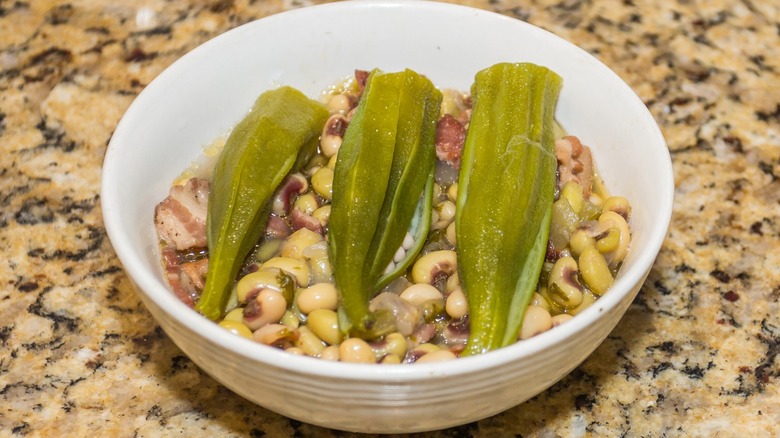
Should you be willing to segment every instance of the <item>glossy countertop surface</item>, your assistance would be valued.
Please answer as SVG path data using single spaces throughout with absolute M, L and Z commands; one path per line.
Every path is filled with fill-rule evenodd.
M 496 416 L 449 430 L 421 434 L 430 437 L 729 436 L 780 437 L 780 1 L 489 0 L 459 2 L 528 21 L 579 45 L 607 64 L 636 91 L 659 123 L 673 158 L 676 195 L 670 231 L 647 281 L 620 324 L 590 358 L 560 382 L 529 401 Z M 103 226 L 99 198 L 101 166 L 106 147 L 118 120 L 137 94 L 168 65 L 199 44 L 238 25 L 271 14 L 320 2 L 240 0 L 34 1 L 0 0 L 0 277 L 0 436 L 291 436 L 304 437 L 353 436 L 284 418 L 240 398 L 203 373 L 168 339 L 139 300 L 110 245 Z

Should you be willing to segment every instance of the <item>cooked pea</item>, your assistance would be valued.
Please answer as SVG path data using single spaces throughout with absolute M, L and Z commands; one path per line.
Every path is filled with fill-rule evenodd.
M 332 345 L 328 346 L 321 352 L 319 357 L 324 360 L 335 361 L 339 361 L 339 347 Z
M 303 258 L 303 250 L 308 247 L 323 240 L 323 235 L 305 228 L 300 228 L 300 229 L 291 234 L 283 243 L 281 246 L 281 257 L 302 260 Z
M 326 205 L 317 209 L 312 213 L 312 217 L 318 220 L 323 227 L 325 227 L 328 225 L 331 209 L 331 205 Z
M 426 283 L 419 283 L 411 285 L 402 292 L 399 297 L 419 308 L 420 307 L 427 302 L 434 300 L 442 300 L 444 295 L 435 287 Z
M 548 282 L 548 292 L 550 297 L 555 304 L 564 308 L 573 308 L 580 304 L 582 300 L 582 288 L 577 278 L 578 270 L 577 262 L 571 257 L 560 257 L 555 263 L 549 275 Z
M 327 107 L 330 113 L 336 113 L 345 114 L 350 110 L 351 104 L 350 100 L 348 96 L 344 94 L 333 94 L 328 100 Z
M 631 211 L 631 207 L 628 200 L 626 198 L 619 196 L 610 196 L 604 200 L 602 207 L 602 211 L 611 211 L 616 213 L 620 215 L 626 219 L 630 216 Z
M 460 287 L 458 287 L 450 293 L 446 299 L 445 310 L 450 317 L 454 319 L 459 319 L 468 313 L 468 302 L 464 293 Z
M 387 354 L 381 359 L 380 363 L 383 364 L 399 364 L 402 362 L 401 361 L 400 357 L 393 354 Z
M 591 247 L 586 249 L 580 256 L 579 261 L 580 272 L 584 281 L 595 294 L 600 295 L 607 291 L 614 281 L 608 265 L 603 255 L 595 248 Z
M 307 288 L 301 289 L 298 294 L 296 301 L 298 308 L 302 313 L 307 314 L 318 309 L 323 309 L 336 310 L 338 303 L 338 295 L 335 286 L 331 283 L 317 283 Z
M 620 232 L 618 228 L 612 227 L 607 231 L 605 236 L 600 238 L 595 242 L 595 246 L 602 254 L 614 251 L 617 249 L 620 243 Z
M 243 308 L 235 308 L 227 313 L 224 318 L 223 321 L 234 321 L 241 322 L 243 319 Z
M 595 245 L 595 240 L 586 230 L 582 229 L 577 229 L 572 233 L 569 244 L 570 248 L 573 255 L 578 256 L 587 248 Z
M 573 317 L 572 315 L 568 314 L 559 314 L 552 317 L 552 327 L 556 327 L 572 319 Z
M 252 333 L 248 327 L 244 324 L 238 321 L 232 320 L 224 320 L 219 323 L 219 325 L 234 334 L 250 339 L 252 338 Z
M 353 363 L 376 363 L 376 358 L 373 351 L 367 342 L 359 338 L 351 338 L 347 339 L 339 345 L 339 356 L 341 361 Z
M 311 191 L 298 197 L 294 203 L 294 207 L 303 212 L 310 215 L 319 207 L 319 205 L 315 195 Z
M 454 359 L 456 358 L 455 354 L 448 350 L 438 350 L 427 353 L 421 357 L 413 363 L 428 363 L 445 361 Z
M 295 346 L 301 349 L 307 356 L 319 356 L 327 345 L 315 334 L 308 328 L 306 326 L 299 328 L 299 336 L 295 343 Z
M 293 276 L 296 280 L 298 285 L 304 287 L 308 286 L 310 279 L 310 270 L 306 262 L 288 257 L 274 257 L 261 265 L 261 269 L 273 268 L 277 268 Z
M 526 311 L 519 335 L 519 339 L 528 339 L 534 336 L 550 329 L 553 325 L 552 318 L 549 312 L 543 308 L 538 306 L 529 306 Z
M 584 201 L 583 194 L 583 188 L 578 183 L 571 181 L 567 181 L 564 185 L 561 190 L 561 197 L 566 199 L 569 203 L 573 211 L 578 214 L 580 213 Z
M 255 303 L 250 303 L 244 308 L 243 321 L 250 329 L 255 330 L 265 325 L 279 322 L 286 312 L 287 302 L 281 293 L 270 289 L 263 289 L 257 295 L 255 299 Z
M 311 330 L 315 334 L 321 339 L 330 345 L 337 345 L 341 340 L 341 333 L 338 324 L 338 316 L 333 310 L 325 309 L 316 309 L 309 314 L 307 320 L 307 325 Z
M 312 185 L 316 193 L 325 199 L 329 200 L 332 198 L 333 172 L 332 168 L 327 167 L 321 168 L 312 176 Z

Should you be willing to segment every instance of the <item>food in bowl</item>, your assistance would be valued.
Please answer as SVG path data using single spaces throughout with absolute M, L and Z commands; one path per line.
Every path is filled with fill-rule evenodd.
M 390 364 L 440 361 L 484 352 L 535 336 L 563 323 L 586 308 L 609 289 L 632 240 L 629 225 L 630 205 L 625 198 L 611 195 L 598 174 L 590 149 L 555 123 L 553 113 L 561 81 L 553 71 L 537 65 L 500 63 L 478 72 L 471 94 L 453 90 L 438 91 L 428 79 L 410 70 L 394 73 L 356 71 L 354 77 L 331 89 L 323 105 L 286 86 L 262 94 L 244 120 L 233 130 L 214 164 L 206 165 L 198 176 L 185 172 L 154 212 L 167 280 L 182 301 L 236 334 L 297 354 L 339 361 Z

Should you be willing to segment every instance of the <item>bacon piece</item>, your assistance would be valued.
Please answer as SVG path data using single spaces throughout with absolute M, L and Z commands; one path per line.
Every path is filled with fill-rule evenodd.
M 183 185 L 177 185 L 170 188 L 169 196 L 157 205 L 155 209 L 155 224 L 159 238 L 165 242 L 167 246 L 172 246 L 177 250 L 184 250 L 207 246 L 206 231 L 206 225 L 207 205 L 209 193 L 209 182 L 204 179 L 192 178 Z
M 354 73 L 355 79 L 359 87 L 360 92 L 361 96 L 365 88 L 367 80 L 370 74 L 370 71 L 356 69 Z
M 460 165 L 460 161 L 466 135 L 466 131 L 463 124 L 450 115 L 446 114 L 438 120 L 436 128 L 436 134 L 435 145 L 437 158 L 448 163 L 453 167 L 458 169 Z
M 190 307 L 194 307 L 198 296 L 194 286 L 187 275 L 182 276 L 182 267 L 179 263 L 179 260 L 175 248 L 169 246 L 162 250 L 162 256 L 166 278 L 174 293 L 182 302 Z
M 567 136 L 555 141 L 555 154 L 558 162 L 559 182 L 559 189 L 568 181 L 573 181 L 581 185 L 583 189 L 583 195 L 587 198 L 591 193 L 591 187 L 593 172 L 593 165 L 592 156 L 589 148 L 581 143 L 577 137 L 573 136 Z
M 182 263 L 181 268 L 182 272 L 188 277 L 191 283 L 197 291 L 201 291 L 204 289 L 206 276 L 208 269 L 208 259 L 205 258 L 200 260 L 192 262 Z

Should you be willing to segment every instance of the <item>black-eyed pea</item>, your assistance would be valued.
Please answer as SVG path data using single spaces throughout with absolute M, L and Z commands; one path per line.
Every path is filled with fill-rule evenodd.
M 457 242 L 456 223 L 453 220 L 447 227 L 445 231 L 445 235 L 450 244 L 455 245 L 457 244 Z
M 285 314 L 287 306 L 287 301 L 282 294 L 277 291 L 265 288 L 261 290 L 255 297 L 255 299 L 247 303 L 243 310 L 243 323 L 252 330 L 256 330 L 265 325 L 270 324 L 278 323 Z
M 286 181 L 283 186 L 284 188 L 276 193 L 271 204 L 273 213 L 280 215 L 288 213 L 289 207 L 290 197 L 296 194 L 304 194 L 308 189 L 309 183 L 305 176 L 301 174 L 295 173 L 288 176 Z
M 398 357 L 404 357 L 407 349 L 408 344 L 406 338 L 400 332 L 395 332 L 385 336 L 386 350 L 388 354 L 392 354 Z
M 413 356 L 420 357 L 426 354 L 437 351 L 441 351 L 441 348 L 435 344 L 429 343 L 423 343 L 413 348 L 412 353 Z
M 459 277 L 457 271 L 450 275 L 447 279 L 445 285 L 445 292 L 450 293 L 461 286 L 460 284 Z
M 559 314 L 552 317 L 552 327 L 556 327 L 568 321 L 573 318 L 573 316 L 569 314 Z
M 319 357 L 324 360 L 333 361 L 339 361 L 339 347 L 336 345 L 327 346 L 321 353 Z
M 337 153 L 343 141 L 343 134 L 349 124 L 345 116 L 341 114 L 332 114 L 325 124 L 324 124 L 320 139 L 320 149 L 323 155 L 327 157 L 331 157 Z
M 571 309 L 567 309 L 566 313 L 570 315 L 575 316 L 594 304 L 597 298 L 592 292 L 586 289 L 583 294 L 583 299 L 579 306 Z
M 526 310 L 518 338 L 522 340 L 527 339 L 544 332 L 553 327 L 552 318 L 549 312 L 543 308 L 538 306 L 529 306 Z
M 252 339 L 260 343 L 267 345 L 276 345 L 285 341 L 294 341 L 297 336 L 297 330 L 292 330 L 287 326 L 280 324 L 268 324 L 254 331 L 252 335 Z
M 564 184 L 561 190 L 561 197 L 566 199 L 569 203 L 575 213 L 579 213 L 581 211 L 584 200 L 583 193 L 583 188 L 577 183 L 573 181 L 569 181 Z
M 582 299 L 582 287 L 578 280 L 578 269 L 577 262 L 571 257 L 561 257 L 554 264 L 548 278 L 548 294 L 554 304 L 567 309 L 575 307 L 581 303 Z
M 420 363 L 429 363 L 446 361 L 455 359 L 456 355 L 448 350 L 443 350 L 439 350 L 430 352 L 425 354 L 413 363 L 419 364 Z
M 373 342 L 370 344 L 376 357 L 381 358 L 389 355 L 393 355 L 401 358 L 405 356 L 408 344 L 405 336 L 404 336 L 399 332 L 394 332 L 385 336 L 381 339 Z
M 295 343 L 295 346 L 301 349 L 307 356 L 320 356 L 320 355 L 327 345 L 322 340 L 307 327 L 303 326 L 298 329 L 299 336 Z
M 280 323 L 294 330 L 300 327 L 300 321 L 297 315 L 288 309 L 280 320 Z
M 328 224 L 331 211 L 331 205 L 325 205 L 317 209 L 312 213 L 312 217 L 318 220 L 323 227 L 326 227 Z
M 310 279 L 310 270 L 308 265 L 305 261 L 286 257 L 274 257 L 265 262 L 260 266 L 261 270 L 272 268 L 277 268 L 294 277 L 298 285 L 304 287 L 308 286 Z
M 443 300 L 443 294 L 435 287 L 426 283 L 418 283 L 412 285 L 401 292 L 400 297 L 411 304 L 419 308 L 424 304 L 430 301 L 439 300 Z
M 242 303 L 247 303 L 248 298 L 255 295 L 259 291 L 263 289 L 273 289 L 281 292 L 286 296 L 291 295 L 294 291 L 294 284 L 290 284 L 290 276 L 283 273 L 278 269 L 260 269 L 246 275 L 239 280 L 236 286 L 236 292 L 238 301 Z
M 243 308 L 240 307 L 238 308 L 233 309 L 227 313 L 223 319 L 223 321 L 233 321 L 242 322 L 243 320 Z
M 285 353 L 286 352 L 290 354 L 302 356 L 306 354 L 305 353 L 301 348 L 293 346 L 294 347 L 289 347 L 285 349 Z
M 587 286 L 597 295 L 601 295 L 607 291 L 614 281 L 608 265 L 603 255 L 595 248 L 588 248 L 579 256 L 579 263 L 580 273 Z
M 222 327 L 232 333 L 252 340 L 252 333 L 250 329 L 246 325 L 239 321 L 231 320 L 223 320 L 218 325 Z
M 342 338 L 342 335 L 338 325 L 338 317 L 335 311 L 327 309 L 316 309 L 309 314 L 307 318 L 307 325 L 311 331 L 328 344 L 331 345 L 336 345 L 340 343 Z
M 295 208 L 307 214 L 307 215 L 311 215 L 319 206 L 316 196 L 311 192 L 307 192 L 297 198 L 294 204 L 294 208 Z
M 599 227 L 604 230 L 608 230 L 614 228 L 618 229 L 620 235 L 619 242 L 616 248 L 605 255 L 610 266 L 614 267 L 623 260 L 627 253 L 631 240 L 630 229 L 625 219 L 619 214 L 613 211 L 606 211 L 601 214 L 598 220 Z
M 438 211 L 434 209 L 434 210 L 431 211 L 431 229 L 436 230 L 440 228 L 439 219 L 439 215 Z
M 318 309 L 323 309 L 336 310 L 338 303 L 338 294 L 335 286 L 331 283 L 318 283 L 309 287 L 299 290 L 296 300 L 297 307 L 302 313 L 307 314 Z
M 380 364 L 386 364 L 384 365 L 393 364 L 399 364 L 402 362 L 401 361 L 400 357 L 395 355 L 396 354 L 387 354 L 380 360 Z
M 334 94 L 328 99 L 327 108 L 331 114 L 337 113 L 342 114 L 346 114 L 351 108 L 351 103 L 350 99 L 347 95 L 343 94 Z
M 328 254 L 328 247 L 327 242 L 322 241 L 304 249 L 302 253 L 304 259 L 308 260 L 312 282 L 316 284 L 317 283 L 328 282 L 332 281 L 332 269 Z
M 631 212 L 631 207 L 629 202 L 626 198 L 619 196 L 610 196 L 604 200 L 602 207 L 602 211 L 612 211 L 618 214 L 627 220 L 630 216 Z
M 532 297 L 529 305 L 541 307 L 551 313 L 551 308 L 550 304 L 545 297 L 540 294 L 536 292 L 532 295 Z
M 452 276 L 457 270 L 457 256 L 454 250 L 448 250 L 431 251 L 419 258 L 415 263 L 412 269 L 412 278 L 414 283 L 422 283 L 433 284 L 441 275 Z
M 608 253 L 614 251 L 619 247 L 620 239 L 620 231 L 615 227 L 611 227 L 607 232 L 603 233 L 595 243 L 596 249 L 603 254 Z
M 335 170 L 336 162 L 337 162 L 338 154 L 335 154 L 329 158 L 327 165 L 327 169 L 328 168 L 332 170 Z
M 308 247 L 324 240 L 323 236 L 319 233 L 310 230 L 306 228 L 300 228 L 289 236 L 282 244 L 281 247 L 280 256 L 282 257 L 301 260 L 303 259 L 303 250 Z
M 448 223 L 454 219 L 455 215 L 456 208 L 454 202 L 447 200 L 438 204 L 437 209 L 439 216 L 438 220 L 441 222 L 445 222 Z
M 450 185 L 447 190 L 447 196 L 450 200 L 454 202 L 457 198 L 458 188 L 458 183 L 456 182 Z
M 339 346 L 339 357 L 342 362 L 357 363 L 376 363 L 376 358 L 373 351 L 367 342 L 359 338 L 350 338 L 343 341 Z
M 590 234 L 587 230 L 583 229 L 576 229 L 572 234 L 570 238 L 569 245 L 571 251 L 574 256 L 579 256 L 586 248 L 594 246 L 596 241 Z
M 469 309 L 466 297 L 461 287 L 457 287 L 446 297 L 445 311 L 452 319 L 459 319 L 466 315 Z
M 324 199 L 329 200 L 332 198 L 332 192 L 333 178 L 334 174 L 332 169 L 329 167 L 320 168 L 311 178 L 311 183 L 314 191 Z

